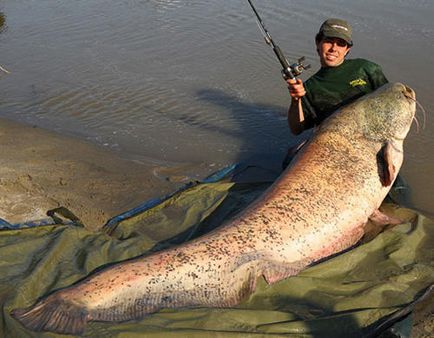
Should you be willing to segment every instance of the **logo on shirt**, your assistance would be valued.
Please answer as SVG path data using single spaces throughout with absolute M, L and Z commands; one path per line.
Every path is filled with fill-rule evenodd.
M 360 78 L 353 80 L 349 83 L 352 87 L 363 86 L 367 84 L 368 83 L 364 80 Z

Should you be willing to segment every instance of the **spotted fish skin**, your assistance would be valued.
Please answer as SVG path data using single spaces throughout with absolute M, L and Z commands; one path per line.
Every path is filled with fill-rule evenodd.
M 364 233 L 363 228 L 371 214 L 377 210 L 390 188 L 381 177 L 384 168 L 393 167 L 395 177 L 403 161 L 403 141 L 409 130 L 415 111 L 415 93 L 403 84 L 398 83 L 385 86 L 337 112 L 322 124 L 308 143 L 271 187 L 248 208 L 226 224 L 204 236 L 176 247 L 112 266 L 90 276 L 81 282 L 52 294 L 26 309 L 16 309 L 11 314 L 30 330 L 77 334 L 83 332 L 88 321 L 109 321 L 117 322 L 137 319 L 164 308 L 176 308 L 197 306 L 214 307 L 229 307 L 237 304 L 245 297 L 254 291 L 257 278 L 261 276 L 270 284 L 296 274 L 311 263 L 347 248 L 356 243 Z M 378 153 L 388 144 L 387 164 L 379 161 Z

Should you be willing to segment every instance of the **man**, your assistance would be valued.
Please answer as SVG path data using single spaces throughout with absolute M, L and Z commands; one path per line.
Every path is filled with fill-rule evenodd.
M 287 80 L 290 94 L 292 98 L 290 107 L 288 111 L 288 121 L 291 132 L 296 135 L 319 124 L 340 107 L 351 102 L 364 95 L 373 91 L 388 82 L 381 69 L 377 64 L 363 59 L 355 59 L 349 60 L 345 59 L 353 45 L 352 37 L 352 28 L 345 20 L 337 19 L 328 19 L 322 24 L 318 33 L 315 38 L 317 51 L 320 59 L 321 69 L 304 83 L 299 79 Z
M 292 99 L 288 114 L 288 121 L 291 132 L 296 135 L 319 124 L 336 110 L 362 96 L 375 90 L 388 82 L 379 65 L 364 59 L 345 59 L 353 45 L 351 26 L 344 20 L 332 18 L 327 20 L 322 24 L 318 33 L 315 38 L 316 46 L 321 66 L 320 70 L 306 81 L 304 85 L 300 79 L 291 79 L 287 81 L 290 94 Z M 410 201 L 408 186 L 399 174 L 394 183 L 394 189 L 399 193 L 408 195 L 397 196 L 394 198 L 403 201 Z M 284 169 L 299 149 L 303 146 L 307 139 L 300 144 L 290 149 L 282 165 Z

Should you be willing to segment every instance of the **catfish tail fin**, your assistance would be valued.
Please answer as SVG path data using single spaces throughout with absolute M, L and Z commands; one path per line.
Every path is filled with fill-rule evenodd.
M 65 334 L 72 334 L 77 335 L 83 333 L 86 325 L 89 318 L 88 313 L 85 309 L 81 308 L 77 305 L 70 303 L 56 297 L 49 297 L 28 308 L 22 309 L 16 309 L 11 312 L 12 316 L 17 319 L 27 328 L 34 331 L 48 331 Z

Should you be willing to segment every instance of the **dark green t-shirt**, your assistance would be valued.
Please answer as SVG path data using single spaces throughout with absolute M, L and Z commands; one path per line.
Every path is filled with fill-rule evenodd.
M 352 59 L 344 61 L 341 65 L 335 67 L 323 67 L 305 82 L 306 95 L 302 99 L 302 105 L 306 120 L 305 129 L 308 129 L 320 123 L 334 112 L 338 108 L 355 100 L 360 97 L 373 91 L 388 82 L 379 65 L 363 59 Z M 316 114 L 316 120 L 313 118 Z

